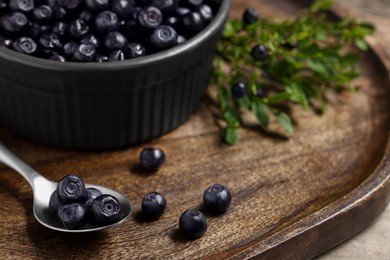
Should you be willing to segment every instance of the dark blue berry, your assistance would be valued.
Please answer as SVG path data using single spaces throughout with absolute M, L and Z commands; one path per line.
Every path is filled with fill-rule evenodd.
M 177 42 L 177 44 L 181 44 L 187 41 L 187 40 L 184 36 L 180 35 L 178 35 Z
M 215 214 L 221 214 L 226 212 L 230 205 L 232 199 L 230 191 L 224 186 L 220 184 L 214 184 L 206 189 L 203 196 L 203 204 L 205 209 L 209 212 Z
M 119 202 L 114 196 L 106 194 L 99 196 L 93 200 L 91 208 L 91 211 L 96 221 L 102 224 L 111 224 L 117 222 L 120 218 L 121 210 Z
M 165 25 L 161 25 L 156 28 L 152 33 L 150 37 L 150 43 L 151 47 L 157 50 L 164 50 L 172 47 L 176 45 L 177 45 L 177 38 L 178 36 L 176 31 L 170 26 Z
M 86 6 L 90 11 L 98 11 L 107 10 L 110 4 L 110 1 L 108 0 L 85 0 Z
M 248 8 L 244 11 L 243 15 L 243 19 L 244 23 L 248 24 L 252 24 L 259 20 L 259 14 L 256 9 L 252 8 Z
M 151 170 L 155 170 L 157 169 L 164 163 L 165 159 L 165 154 L 162 149 L 154 148 L 144 148 L 141 153 L 140 156 L 140 165 L 145 169 Z
M 9 2 L 9 6 L 11 10 L 25 12 L 29 12 L 33 10 L 35 6 L 34 1 L 35 0 L 10 0 Z
M 174 28 L 178 25 L 179 20 L 176 16 L 173 16 L 169 17 L 166 19 L 165 20 L 163 23 L 165 25 L 166 25 L 170 26 Z
M 18 52 L 26 54 L 31 55 L 37 52 L 38 48 L 37 45 L 34 40 L 28 37 L 19 37 L 21 38 L 17 38 L 12 44 L 13 49 L 17 51 Z
M 83 0 L 57 0 L 58 4 L 68 10 L 74 10 L 78 8 L 80 4 L 80 2 Z
M 194 10 L 202 4 L 203 4 L 203 0 L 181 0 L 181 4 L 188 7 L 192 10 Z
M 100 63 L 105 62 L 106 62 L 110 59 L 106 56 L 101 54 L 96 54 L 95 61 Z
M 109 56 L 109 61 L 122 61 L 126 59 L 124 52 L 121 50 L 115 50 L 111 52 Z
M 75 39 L 79 39 L 81 36 L 86 35 L 89 31 L 89 26 L 81 19 L 75 19 L 69 26 L 69 36 Z
M 89 11 L 85 10 L 83 11 L 79 14 L 79 18 L 81 19 L 88 24 L 95 18 L 94 14 L 93 14 Z
M 204 25 L 204 22 L 200 13 L 196 12 L 190 12 L 181 16 L 181 25 L 183 28 L 183 32 L 193 34 L 199 32 L 203 29 Z
M 252 48 L 251 54 L 254 60 L 259 61 L 264 61 L 266 60 L 268 56 L 268 52 L 267 48 L 263 45 L 257 45 Z
M 77 50 L 79 46 L 80 45 L 75 42 L 71 41 L 72 42 L 66 42 L 68 43 L 64 44 L 63 49 L 63 54 L 67 57 L 72 57 L 73 55 Z
M 65 204 L 62 202 L 61 201 L 58 195 L 57 189 L 56 191 L 55 191 L 51 194 L 49 202 L 49 210 L 54 213 L 57 213 L 58 209 Z
M 133 15 L 136 13 L 136 9 L 133 1 L 127 0 L 115 0 L 112 2 L 111 9 L 111 10 L 115 13 L 122 19 L 127 19 L 133 17 Z
M 0 35 L 0 46 L 8 48 L 11 48 L 12 47 L 12 43 L 13 43 L 11 39 L 4 38 L 4 37 Z
M 137 43 L 131 43 L 127 45 L 125 49 L 126 56 L 131 59 L 134 58 L 140 57 L 146 55 L 146 51 L 144 47 L 141 44 Z
M 51 7 L 53 12 L 53 16 L 55 20 L 60 21 L 58 20 L 62 20 L 66 17 L 67 13 L 66 9 L 62 7 L 58 6 L 53 6 L 55 7 Z
M 65 228 L 70 229 L 76 229 L 81 227 L 87 223 L 87 216 L 85 208 L 82 205 L 78 203 L 70 203 L 72 204 L 67 204 L 62 206 L 58 208 L 57 215 L 59 220 L 63 225 Z
M 176 15 L 179 17 L 186 14 L 187 13 L 191 12 L 191 10 L 185 7 L 178 7 L 176 10 Z
M 116 50 L 121 49 L 121 50 L 125 48 L 127 44 L 127 40 L 125 36 L 122 34 L 118 32 L 111 32 L 107 34 L 107 35 L 104 42 L 105 47 L 109 49 L 110 50 Z
M 89 212 L 91 208 L 93 200 L 103 194 L 102 193 L 100 190 L 99 190 L 95 188 L 88 188 L 86 189 L 87 193 L 87 198 L 85 203 L 84 204 L 84 208 L 85 208 L 87 212 Z
M 114 12 L 108 11 L 103 11 L 96 16 L 95 20 L 95 24 L 96 30 L 103 34 L 110 32 L 116 31 L 119 29 L 120 25 L 120 21 L 118 17 Z
M 141 29 L 150 31 L 156 28 L 161 24 L 162 24 L 163 18 L 161 11 L 157 8 L 153 6 L 149 6 L 145 8 L 141 10 L 141 11 L 138 15 L 138 23 L 141 28 Z
M 56 34 L 57 35 L 62 37 L 66 34 L 68 29 L 68 25 L 65 23 L 61 21 L 57 22 L 52 28 L 52 33 Z
M 39 42 L 40 46 L 47 50 L 56 51 L 61 49 L 62 48 L 62 44 L 59 37 L 55 34 L 44 34 L 39 38 Z
M 156 192 L 152 192 L 145 195 L 144 196 L 142 202 L 142 210 L 146 215 L 147 216 L 151 218 L 159 218 L 165 211 L 167 204 L 165 197 L 161 194 Z
M 28 19 L 27 18 L 23 13 L 17 12 L 11 12 L 11 13 L 4 15 L 0 18 L 0 28 L 1 28 L 7 33 L 14 34 L 14 33 L 22 31 L 26 27 L 28 23 Z
M 199 238 L 207 231 L 208 225 L 207 220 L 204 214 L 201 212 L 197 210 L 193 209 L 191 209 L 184 211 L 181 215 L 179 221 L 179 226 L 181 231 L 187 238 L 191 239 L 195 239 Z
M 83 44 L 91 44 L 95 49 L 99 48 L 100 44 L 100 42 L 99 40 L 95 35 L 91 34 L 86 34 L 88 35 L 84 35 L 80 40 L 80 43 Z
M 40 23 L 46 23 L 50 22 L 53 18 L 53 12 L 51 8 L 47 5 L 40 5 L 33 10 L 33 14 L 32 17 L 35 22 Z
M 164 15 L 168 15 L 173 14 L 176 9 L 178 5 L 178 1 L 172 0 L 151 0 L 151 5 L 157 7 Z
M 81 178 L 73 174 L 69 174 L 69 175 L 64 176 L 58 183 L 57 189 L 58 195 L 61 201 L 65 203 L 70 203 L 83 201 L 85 200 L 87 195 L 84 182 L 81 179 Z
M 31 23 L 30 25 L 29 32 L 31 36 L 37 38 L 41 35 L 46 33 L 50 33 L 50 31 L 51 27 L 46 25 L 41 25 L 37 23 Z
M 79 45 L 73 54 L 73 59 L 74 61 L 85 62 L 91 62 L 95 60 L 96 50 L 91 44 L 83 44 Z
M 0 0 L 0 12 L 2 12 L 7 9 L 8 3 L 6 2 L 3 1 L 5 0 Z
M 65 57 L 62 56 L 58 54 L 53 54 L 53 55 L 49 57 L 49 61 L 50 60 L 61 62 L 65 62 L 66 61 Z
M 196 8 L 196 10 L 201 16 L 204 23 L 207 24 L 213 19 L 213 12 L 210 6 L 208 5 L 202 4 Z
M 241 98 L 247 95 L 248 91 L 247 84 L 241 81 L 240 81 L 235 83 L 234 83 L 231 88 L 231 92 L 233 97 L 236 98 Z

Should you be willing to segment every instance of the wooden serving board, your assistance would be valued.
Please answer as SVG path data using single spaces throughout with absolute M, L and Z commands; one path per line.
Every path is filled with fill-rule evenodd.
M 18 259 L 37 258 L 51 259 L 100 258 L 104 259 L 137 258 L 234 258 L 238 259 L 255 256 L 271 259 L 311 258 L 318 255 L 362 230 L 384 209 L 390 198 L 390 144 L 389 139 L 390 117 L 390 89 L 389 74 L 377 53 L 372 50 L 363 55 L 361 65 L 363 76 L 356 82 L 361 88 L 357 94 L 329 98 L 331 103 L 326 113 L 320 116 L 297 109 L 293 111 L 295 118 L 299 118 L 294 136 L 288 140 L 264 133 L 255 128 L 242 130 L 240 143 L 231 147 L 221 143 L 213 112 L 215 104 L 211 98 L 206 98 L 197 112 L 182 126 L 161 138 L 129 148 L 97 152 L 68 150 L 32 142 L 0 126 L 0 140 L 48 179 L 57 180 L 67 173 L 77 173 L 87 182 L 113 188 L 129 196 L 133 204 L 133 214 L 123 225 L 109 230 L 87 234 L 68 234 L 56 232 L 43 227 L 34 219 L 32 209 L 32 192 L 26 181 L 16 173 L 4 166 L 0 165 L 0 258 Z M 203 189 L 214 183 L 222 183 L 229 187 L 233 196 L 232 206 L 226 214 L 217 217 L 207 215 L 209 225 L 207 233 L 199 240 L 187 241 L 178 231 L 178 220 L 181 213 L 188 208 L 201 207 Z M 263 15 L 293 16 L 301 7 L 300 1 L 248 0 L 234 0 L 232 15 L 239 15 L 246 6 L 257 6 Z M 158 191 L 165 195 L 168 201 L 167 211 L 158 221 L 149 222 L 139 218 L 140 205 L 143 194 L 151 191 Z M 148 145 L 163 148 L 168 156 L 166 162 L 158 172 L 152 173 L 143 172 L 136 167 L 140 150 Z

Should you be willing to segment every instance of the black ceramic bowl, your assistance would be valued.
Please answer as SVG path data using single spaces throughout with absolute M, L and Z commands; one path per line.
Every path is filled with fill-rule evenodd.
M 141 142 L 161 135 L 181 124 L 195 111 L 206 91 L 216 46 L 224 27 L 231 1 L 223 0 L 218 12 L 212 22 L 200 33 L 183 44 L 165 51 L 133 60 L 105 63 L 78 63 L 70 62 L 62 63 L 28 56 L 0 47 L 0 122 L 22 135 L 32 139 L 60 146 L 85 149 L 97 149 L 117 147 Z

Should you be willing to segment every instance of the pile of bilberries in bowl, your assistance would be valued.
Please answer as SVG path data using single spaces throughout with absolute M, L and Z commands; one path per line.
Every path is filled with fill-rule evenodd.
M 212 0 L 84 0 L 0 0 L 0 46 L 6 47 L 25 54 L 57 61 L 96 62 L 117 61 L 135 58 L 168 49 L 184 42 L 199 32 L 212 20 L 219 1 Z
M 101 149 L 121 147 L 142 142 L 162 135 L 182 124 L 196 111 L 207 89 L 216 49 L 229 13 L 231 0 L 0 0 L 0 123 L 14 131 L 33 140 L 64 147 L 82 149 Z

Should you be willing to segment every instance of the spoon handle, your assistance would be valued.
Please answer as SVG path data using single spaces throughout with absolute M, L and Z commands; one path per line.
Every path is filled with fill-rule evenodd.
M 0 141 L 0 162 L 1 162 L 9 167 L 13 169 L 20 174 L 29 182 L 30 186 L 34 189 L 34 179 L 36 179 L 36 177 L 42 177 L 35 170 L 18 157 L 3 144 Z

